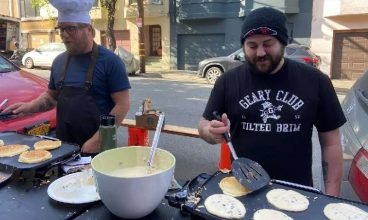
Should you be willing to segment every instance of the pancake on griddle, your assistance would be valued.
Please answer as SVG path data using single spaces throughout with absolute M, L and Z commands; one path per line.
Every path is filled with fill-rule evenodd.
M 18 144 L 13 144 L 15 145 L 5 145 L 0 147 L 0 157 L 11 157 L 19 154 L 23 152 L 28 150 L 30 146 Z
M 224 194 L 236 197 L 242 196 L 248 194 L 250 191 L 243 186 L 234 176 L 230 176 L 232 177 L 226 177 L 221 180 L 219 184 L 219 185 L 222 190 Z
M 38 141 L 34 144 L 34 148 L 37 150 L 50 150 L 58 148 L 61 146 L 61 141 L 47 140 L 40 140 L 42 141 Z
M 49 159 L 52 158 L 52 154 L 48 151 L 44 150 L 32 150 L 30 151 L 26 151 L 22 153 L 21 154 L 19 157 L 18 162 L 27 163 L 31 164 L 32 163 L 38 163 Z

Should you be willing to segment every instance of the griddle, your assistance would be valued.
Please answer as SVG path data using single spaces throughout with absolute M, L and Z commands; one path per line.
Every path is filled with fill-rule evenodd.
M 19 154 L 12 157 L 6 157 L 0 158 L 0 167 L 11 167 L 17 169 L 23 170 L 36 169 L 46 167 L 67 158 L 78 154 L 80 149 L 78 145 L 71 144 L 62 142 L 62 145 L 58 148 L 50 151 L 52 154 L 52 158 L 48 160 L 42 162 L 31 164 L 22 163 L 18 162 Z M 30 147 L 29 151 L 34 149 L 33 145 L 36 142 L 44 139 L 34 136 L 30 136 L 13 132 L 0 132 L 0 137 L 5 143 L 5 145 L 14 144 L 24 144 Z
M 321 219 L 328 219 L 323 215 L 323 210 L 326 205 L 330 203 L 345 203 L 353 205 L 367 212 L 368 212 L 368 205 L 361 203 L 322 194 L 313 188 L 309 189 L 308 187 L 300 187 L 276 181 L 272 182 L 269 185 L 257 191 L 247 195 L 239 197 L 237 197 L 244 205 L 246 209 L 246 216 L 242 219 L 253 219 L 253 215 L 257 210 L 266 208 L 278 210 L 290 216 L 291 218 L 300 220 Z M 166 196 L 171 206 L 182 209 L 182 211 L 191 213 L 192 215 L 211 220 L 217 220 L 222 219 L 207 212 L 204 206 L 205 199 L 211 195 L 216 194 L 221 194 L 223 193 L 219 186 L 219 182 L 225 177 L 233 175 L 229 174 L 225 174 L 221 172 L 217 172 L 214 174 L 201 174 L 186 184 L 184 186 L 181 190 L 168 192 Z M 308 198 L 310 204 L 307 210 L 302 212 L 293 212 L 280 210 L 273 206 L 267 201 L 266 195 L 270 190 L 279 188 L 296 191 L 304 195 Z M 188 195 L 194 196 L 200 199 L 198 203 L 192 202 L 192 199 L 188 199 Z

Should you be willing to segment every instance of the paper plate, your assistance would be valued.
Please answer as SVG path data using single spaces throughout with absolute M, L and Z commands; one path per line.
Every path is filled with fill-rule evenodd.
M 72 204 L 80 204 L 92 202 L 100 200 L 100 196 L 97 192 L 96 187 L 94 183 L 94 179 L 91 172 L 83 171 L 84 172 L 79 172 L 67 175 L 56 180 L 49 185 L 47 192 L 50 198 L 60 202 Z

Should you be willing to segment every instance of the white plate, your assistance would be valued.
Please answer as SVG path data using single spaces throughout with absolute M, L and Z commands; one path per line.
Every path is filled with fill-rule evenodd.
M 100 196 L 97 192 L 96 187 L 94 183 L 94 179 L 91 172 L 83 171 L 84 172 L 79 172 L 67 175 L 56 180 L 49 185 L 47 192 L 50 198 L 60 202 L 74 204 L 79 204 L 92 202 L 100 200 Z

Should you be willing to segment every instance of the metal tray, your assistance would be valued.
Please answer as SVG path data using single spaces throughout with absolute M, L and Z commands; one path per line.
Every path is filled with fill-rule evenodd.
M 9 166 L 14 168 L 23 170 L 32 169 L 36 169 L 50 165 L 55 162 L 57 162 L 78 153 L 80 148 L 76 145 L 66 143 L 62 143 L 62 145 L 58 148 L 50 151 L 52 154 L 52 158 L 48 160 L 38 163 L 30 164 L 22 163 L 18 162 L 19 155 L 14 156 L 12 157 L 8 157 L 0 158 L 0 166 Z M 29 146 L 30 150 L 34 149 L 33 146 L 35 142 L 42 140 L 40 137 L 30 136 L 13 132 L 4 132 L 0 134 L 0 138 L 4 141 L 6 145 L 13 144 L 24 144 Z
M 361 203 L 322 194 L 304 187 L 292 186 L 280 183 L 271 183 L 264 188 L 247 195 L 239 197 L 236 197 L 245 205 L 246 211 L 245 219 L 253 219 L 253 215 L 257 210 L 266 208 L 278 210 L 277 208 L 272 206 L 267 200 L 266 195 L 270 190 L 278 188 L 294 190 L 306 196 L 310 203 L 308 209 L 302 212 L 293 212 L 280 210 L 294 219 L 302 220 L 319 219 L 326 219 L 323 213 L 323 210 L 326 205 L 330 203 L 345 203 L 353 205 L 368 212 L 368 205 Z M 183 198 L 179 199 L 179 203 L 170 201 L 173 196 L 173 192 L 169 192 L 166 197 L 169 201 L 169 204 L 173 206 L 205 219 L 214 220 L 222 219 L 207 212 L 204 206 L 204 202 L 209 195 L 218 194 L 222 194 L 222 191 L 219 186 L 219 182 L 226 176 L 231 176 L 231 174 L 226 174 L 218 172 L 213 175 L 203 178 L 203 174 L 199 176 L 201 180 L 199 181 L 195 178 L 180 191 L 179 194 L 183 192 L 183 190 L 187 190 L 188 194 L 195 195 L 201 200 L 195 204 L 188 200 L 184 202 Z M 176 195 L 179 192 L 174 192 Z M 180 199 L 182 203 L 180 205 Z

